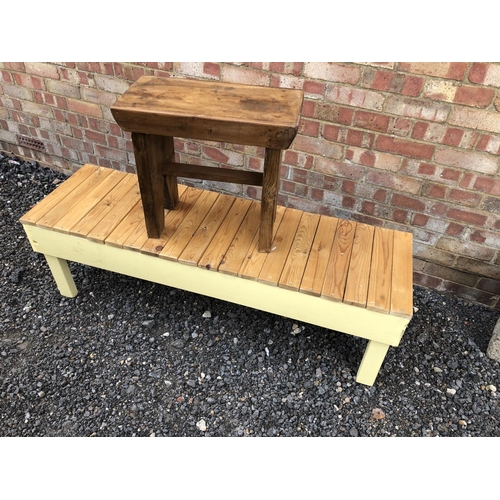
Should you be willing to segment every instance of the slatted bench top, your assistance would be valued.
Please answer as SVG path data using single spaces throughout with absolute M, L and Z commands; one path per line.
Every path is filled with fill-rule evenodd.
M 302 90 L 264 87 L 228 83 L 142 76 L 120 97 L 110 109 L 118 125 L 128 132 L 228 142 L 279 149 L 288 149 L 297 131 L 303 98 Z
M 20 219 L 21 223 L 84 238 L 99 243 L 139 252 L 216 272 L 227 274 L 404 318 L 412 317 L 412 235 L 408 233 L 310 213 L 290 208 L 278 207 L 271 253 L 258 253 L 259 202 L 179 185 L 179 206 L 165 213 L 165 229 L 159 238 L 147 238 L 141 199 L 136 175 L 86 164 Z

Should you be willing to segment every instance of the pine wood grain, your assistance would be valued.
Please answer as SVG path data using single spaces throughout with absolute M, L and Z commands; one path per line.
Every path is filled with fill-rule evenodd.
M 361 307 L 366 307 L 372 255 L 374 232 L 374 227 L 365 224 L 357 223 L 354 238 L 344 298 L 344 303 L 352 304 Z
M 391 309 L 390 314 L 405 318 L 410 318 L 413 314 L 413 259 L 408 257 L 412 255 L 412 234 L 398 231 L 394 233 L 394 247 L 392 277 Z
M 251 200 L 251 205 L 238 231 L 226 252 L 223 259 L 217 269 L 220 273 L 236 276 L 241 268 L 245 259 L 249 254 L 249 250 L 252 243 L 257 241 L 258 232 L 260 221 L 260 203 Z
M 339 301 L 343 300 L 352 248 L 352 243 L 354 238 L 356 223 L 352 221 L 340 220 L 338 224 L 326 273 L 321 296 L 332 300 Z
M 176 261 L 195 233 L 210 209 L 214 204 L 219 196 L 216 192 L 203 191 L 184 218 L 179 226 L 171 237 L 168 242 L 159 254 L 159 257 Z
M 21 224 L 35 225 L 40 219 L 57 205 L 61 203 L 64 198 L 73 193 L 74 190 L 86 179 L 94 174 L 100 167 L 92 165 L 86 165 L 79 169 L 47 196 L 39 202 L 20 218 Z
M 233 196 L 220 194 L 206 215 L 202 222 L 185 248 L 178 258 L 179 262 L 190 265 L 197 265 L 200 259 L 225 219 L 231 207 L 235 200 Z
M 371 310 L 376 310 L 380 312 L 389 313 L 391 302 L 391 293 L 393 262 L 393 251 L 394 231 L 386 228 L 376 227 L 374 233 L 374 238 L 372 260 L 367 302 L 367 308 Z
M 284 215 L 277 232 L 272 243 L 273 247 L 270 253 L 268 253 L 258 277 L 259 282 L 277 286 L 285 263 L 290 251 L 291 246 L 293 242 L 301 219 L 302 213 L 300 210 L 287 208 Z
M 142 204 L 142 200 L 139 199 L 133 207 L 123 218 L 120 222 L 106 238 L 105 243 L 111 246 L 122 248 L 126 242 L 130 239 L 131 235 L 136 232 L 137 226 L 142 223 L 144 232 L 145 230 L 144 216 Z M 135 238 L 138 238 L 137 234 Z
M 299 290 L 310 253 L 313 241 L 320 219 L 320 215 L 303 212 L 286 261 L 283 268 L 279 281 L 278 286 L 292 290 Z
M 316 296 L 320 296 L 324 281 L 328 263 L 339 219 L 333 217 L 321 216 L 320 220 L 311 249 L 309 257 L 299 290 L 301 292 Z
M 85 217 L 92 210 L 123 180 L 123 173 L 113 169 L 106 178 L 86 194 L 85 197 L 54 224 L 53 229 L 62 233 L 69 233 L 74 226 L 80 222 L 89 224 L 89 219 Z M 95 221 L 100 222 L 97 218 L 99 214 L 94 213 Z M 90 223 L 94 223 L 91 219 Z
M 89 176 L 75 187 L 68 196 L 65 197 L 49 211 L 40 218 L 36 224 L 41 227 L 46 227 L 52 229 L 57 223 L 60 220 L 82 201 L 86 198 L 88 194 L 110 175 L 113 171 L 108 168 L 99 167 Z
M 227 251 L 239 229 L 242 222 L 251 205 L 251 201 L 246 199 L 236 198 L 222 224 L 210 242 L 202 256 L 198 262 L 198 267 L 202 267 L 213 271 L 217 271 L 220 263 L 222 262 Z

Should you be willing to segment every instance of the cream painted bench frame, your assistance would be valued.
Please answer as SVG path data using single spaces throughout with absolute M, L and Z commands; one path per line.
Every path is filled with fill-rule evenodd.
M 369 340 L 355 380 L 369 386 L 373 385 L 390 346 L 398 346 L 410 319 L 382 313 L 289 290 L 237 277 L 154 257 L 143 253 L 98 243 L 79 237 L 25 224 L 24 228 L 34 251 L 44 254 L 62 296 L 73 297 L 77 296 L 77 289 L 67 263 L 71 261 L 141 279 L 197 293 L 341 332 Z

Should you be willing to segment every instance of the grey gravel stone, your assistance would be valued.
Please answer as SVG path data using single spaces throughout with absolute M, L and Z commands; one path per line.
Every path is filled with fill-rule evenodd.
M 334 436 L 500 436 L 500 400 L 493 388 L 500 387 L 499 363 L 485 355 L 500 312 L 416 286 L 414 290 L 415 314 L 398 348 L 391 348 L 373 388 L 355 383 L 355 375 L 367 343 L 363 340 L 270 314 L 78 264 L 69 263 L 80 293 L 75 299 L 61 298 L 43 257 L 33 252 L 17 219 L 57 186 L 53 181 L 65 179 L 63 175 L 29 162 L 18 161 L 0 153 L 0 386 L 0 436 L 6 436 Z M 202 317 L 205 311 L 211 311 L 211 319 Z M 19 181 L 24 193 L 19 197 Z

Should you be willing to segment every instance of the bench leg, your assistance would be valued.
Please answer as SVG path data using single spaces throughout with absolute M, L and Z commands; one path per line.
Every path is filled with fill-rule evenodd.
M 144 212 L 147 233 L 150 238 L 159 238 L 164 228 L 164 208 L 174 208 L 178 200 L 177 181 L 174 176 L 168 176 L 164 180 L 163 167 L 167 161 L 172 161 L 173 155 L 173 137 L 132 133 L 132 138 L 138 178 Z
M 61 295 L 68 297 L 75 297 L 78 292 L 66 260 L 44 254 L 45 257 Z
M 357 373 L 356 381 L 369 386 L 373 385 L 384 360 L 389 347 L 389 345 L 381 343 L 372 340 L 369 341 Z
M 259 252 L 270 252 L 271 248 L 274 221 L 276 216 L 279 179 L 281 160 L 281 150 L 266 148 L 263 176 L 260 225 L 259 240 L 259 244 L 258 248 Z

